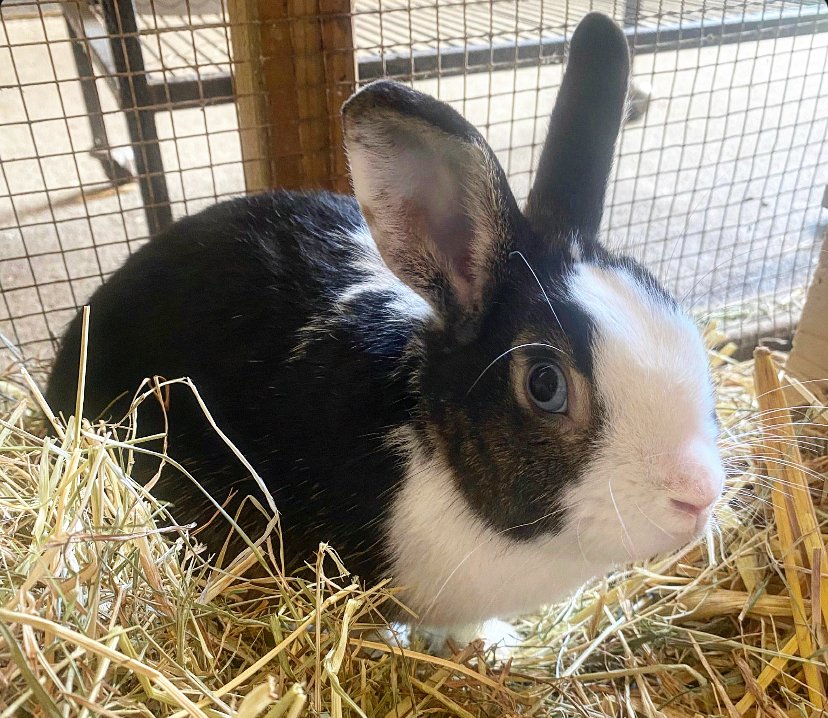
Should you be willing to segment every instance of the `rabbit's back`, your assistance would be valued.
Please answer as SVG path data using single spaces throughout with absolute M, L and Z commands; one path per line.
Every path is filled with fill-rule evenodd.
M 331 520 L 331 540 L 342 534 L 344 551 L 357 552 L 366 526 L 383 514 L 380 497 L 394 485 L 398 469 L 384 442 L 390 429 L 409 420 L 408 379 L 399 362 L 410 337 L 410 326 L 393 311 L 397 288 L 388 293 L 373 273 L 379 258 L 365 240 L 367 231 L 355 200 L 335 195 L 279 192 L 225 202 L 184 219 L 137 251 L 91 298 L 84 415 L 121 418 L 140 383 L 147 377 L 192 378 L 215 420 L 265 480 L 276 499 L 284 526 L 291 526 L 291 553 L 305 560 L 314 546 L 300 541 L 305 526 L 310 542 L 320 535 L 319 524 Z M 186 466 L 219 503 L 232 488 L 265 500 L 210 426 L 187 387 L 176 385 L 169 387 L 168 415 L 169 455 Z M 46 394 L 51 407 L 68 415 L 74 412 L 81 326 L 78 314 L 63 339 Z M 155 493 L 188 510 L 181 520 L 203 522 L 214 509 L 188 480 L 169 468 Z M 140 434 L 149 435 L 165 430 L 165 418 L 156 400 L 149 399 L 138 413 Z M 145 457 L 137 466 L 139 478 L 149 478 L 158 463 Z

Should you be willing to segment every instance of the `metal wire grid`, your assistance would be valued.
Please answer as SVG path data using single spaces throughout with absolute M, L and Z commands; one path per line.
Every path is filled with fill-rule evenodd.
M 28 355 L 50 356 L 55 340 L 75 309 L 149 235 L 142 199 L 134 181 L 115 188 L 100 164 L 89 152 L 93 141 L 67 29 L 59 8 L 46 9 L 36 1 L 2 9 L 2 47 L 0 51 L 0 159 L 0 330 Z M 203 105 L 172 111 L 159 106 L 155 116 L 173 215 L 192 213 L 222 198 L 244 191 L 236 118 L 233 104 L 213 105 L 205 101 Z M 111 151 L 129 170 L 136 148 L 131 144 L 118 100 L 101 79 L 97 83 Z M 202 76 L 203 42 L 196 29 L 189 33 L 192 55 L 180 46 L 179 68 L 189 68 L 199 81 Z M 156 31 L 143 34 L 150 59 L 153 47 L 169 50 L 161 13 Z M 225 63 L 229 57 L 229 32 L 225 24 L 222 29 Z M 198 20 L 185 10 L 184 23 Z M 205 64 L 213 72 L 214 63 Z
M 822 78 L 828 57 L 825 9 L 818 3 L 653 0 L 635 4 L 616 2 L 517 0 L 504 1 L 355 0 L 353 22 L 361 78 L 381 73 L 395 75 L 456 105 L 486 136 L 502 160 L 519 198 L 525 197 L 561 74 L 562 42 L 585 12 L 598 8 L 629 25 L 636 80 L 652 85 L 652 96 L 643 118 L 625 127 L 604 225 L 615 243 L 640 256 L 696 311 L 720 315 L 733 332 L 784 331 L 798 316 L 797 299 L 811 274 L 825 217 L 818 205 L 828 178 L 828 105 Z M 28 354 L 48 356 L 65 322 L 100 282 L 149 236 L 143 198 L 132 181 L 116 187 L 89 151 L 93 141 L 64 19 L 39 2 L 18 2 L 16 9 L 3 8 L 0 56 L 0 273 L 0 330 Z M 244 190 L 238 117 L 226 89 L 211 97 L 206 90 L 226 76 L 231 65 L 231 33 L 226 5 L 218 0 L 142 0 L 134 4 L 146 75 L 161 85 L 153 106 L 172 216 L 177 217 Z M 102 78 L 96 82 L 111 155 L 132 172 L 135 155 L 119 100 Z M 197 90 L 183 109 L 174 103 L 175 80 L 194 78 Z M 798 34 L 788 32 L 794 19 Z
M 758 42 L 681 51 L 692 64 L 672 73 L 667 103 L 655 104 L 639 128 L 627 128 L 606 224 L 626 247 L 643 257 L 687 304 L 746 332 L 785 333 L 798 318 L 803 296 L 826 228 L 821 199 L 828 177 L 828 109 L 824 101 L 828 37 L 826 33 L 784 38 L 772 37 Z M 667 87 L 655 56 L 639 57 L 637 71 L 646 69 L 655 86 Z M 648 134 L 659 141 L 648 147 Z

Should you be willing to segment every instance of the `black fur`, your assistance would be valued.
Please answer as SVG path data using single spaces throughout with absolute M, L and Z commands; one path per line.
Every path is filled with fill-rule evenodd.
M 191 377 L 218 423 L 266 480 L 278 503 L 291 569 L 309 559 L 322 539 L 347 553 L 355 572 L 377 565 L 375 554 L 365 566 L 359 557 L 375 542 L 386 494 L 401 476 L 397 461 L 381 444 L 390 427 L 408 421 L 414 405 L 407 387 L 409 375 L 401 358 L 415 323 L 389 325 L 380 292 L 372 296 L 365 312 L 345 318 L 323 342 L 310 342 L 301 361 L 289 361 L 301 327 L 325 314 L 336 295 L 359 278 L 349 263 L 355 250 L 342 231 L 363 224 L 355 201 L 342 196 L 277 193 L 226 202 L 181 221 L 133 255 L 92 298 L 85 414 L 96 417 L 119 395 L 127 393 L 108 413 L 119 419 L 140 382 L 147 376 Z M 188 390 L 173 386 L 170 404 L 170 455 L 192 470 L 207 490 L 221 502 L 231 486 L 240 496 L 250 493 L 265 501 L 247 473 L 210 428 Z M 71 323 L 55 363 L 46 397 L 54 409 L 68 414 L 73 411 L 81 317 Z M 187 480 L 170 472 L 156 492 L 174 503 L 180 520 L 205 522 L 213 510 Z M 163 429 L 161 414 L 150 400 L 139 415 L 141 433 L 147 435 Z M 217 549 L 227 532 L 227 524 L 220 520 L 205 540 Z M 156 464 L 145 460 L 138 467 L 138 476 L 148 478 Z M 258 520 L 251 510 L 246 525 Z
M 360 250 L 343 232 L 364 226 L 354 200 L 328 194 L 300 195 L 281 192 L 229 201 L 182 220 L 132 256 L 92 298 L 85 414 L 121 418 L 144 377 L 192 378 L 217 422 L 265 480 L 279 507 L 289 570 L 310 559 L 321 540 L 331 543 L 359 575 L 377 578 L 391 557 L 384 555 L 383 524 L 396 485 L 403 477 L 402 459 L 386 442 L 393 429 L 412 423 L 425 446 L 443 451 L 460 479 L 460 487 L 481 519 L 521 540 L 559 527 L 556 485 L 577 475 L 588 459 L 590 431 L 572 440 L 555 436 L 554 422 L 528 413 L 517 404 L 509 383 L 509 360 L 494 365 L 472 389 L 489 362 L 527 332 L 567 351 L 575 368 L 590 376 L 591 320 L 556 289 L 566 262 L 555 254 L 534 268 L 541 272 L 554 314 L 524 264 L 516 261 L 472 342 L 458 342 L 448 333 L 403 317 L 391 306 L 397 297 L 379 289 L 361 293 L 353 312 L 337 313 L 332 308 L 342 291 L 367 278 L 353 267 Z M 186 387 L 172 386 L 169 405 L 169 454 L 192 472 L 208 492 L 222 503 L 233 488 L 232 514 L 247 493 L 265 502 L 254 482 L 212 430 Z M 54 411 L 73 412 L 81 324 L 79 315 L 67 330 L 46 395 Z M 188 479 L 169 468 L 155 493 L 173 503 L 178 520 L 204 523 L 214 511 Z M 163 431 L 163 415 L 151 399 L 138 414 L 142 435 Z M 215 551 L 229 531 L 224 520 L 215 520 L 202 538 Z M 258 511 L 248 510 L 242 523 L 254 537 L 265 521 Z M 158 464 L 145 458 L 138 462 L 136 476 L 147 480 Z M 308 340 L 300 330 L 310 323 L 319 331 Z M 532 235 L 513 238 L 518 245 L 536 242 Z M 526 452 L 532 442 L 546 446 L 542 452 Z
M 527 203 L 527 214 L 538 231 L 551 239 L 562 231 L 575 232 L 587 241 L 594 241 L 600 224 L 608 175 L 612 164 L 615 144 L 624 114 L 629 72 L 629 52 L 625 35 L 611 19 L 599 13 L 589 13 L 580 23 L 572 37 L 567 65 L 540 160 L 536 178 Z

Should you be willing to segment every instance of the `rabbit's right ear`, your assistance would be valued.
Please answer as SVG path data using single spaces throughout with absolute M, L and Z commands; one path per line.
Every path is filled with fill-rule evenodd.
M 354 190 L 381 255 L 391 270 L 442 314 L 471 318 L 480 315 L 480 310 L 508 251 L 516 223 L 523 221 L 504 174 L 491 149 L 477 131 L 447 104 L 392 81 L 379 81 L 364 87 L 343 105 L 343 125 Z
M 527 200 L 526 213 L 536 232 L 554 242 L 562 234 L 576 233 L 586 243 L 594 240 L 601 221 L 604 199 L 618 133 L 624 116 L 629 75 L 629 51 L 625 35 L 613 20 L 601 13 L 589 13 L 578 25 L 571 40 L 567 65 L 553 112 L 534 184 Z

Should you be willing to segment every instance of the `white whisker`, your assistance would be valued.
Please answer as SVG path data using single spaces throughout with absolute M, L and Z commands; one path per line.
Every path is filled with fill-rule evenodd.
M 480 381 L 489 369 L 501 359 L 513 352 L 520 349 L 530 347 L 540 347 L 550 349 L 564 353 L 561 349 L 550 344 L 539 342 L 529 342 L 512 347 L 502 353 L 488 364 L 470 387 L 466 394 L 468 396 Z
M 564 335 L 566 334 L 548 295 L 545 289 L 539 279 L 536 273 L 522 252 L 515 250 L 508 255 L 511 257 L 516 255 L 519 256 L 529 270 L 539 287 L 553 316 Z
M 668 537 L 674 540 L 677 538 L 674 534 L 665 529 L 661 526 L 646 513 L 640 506 L 636 501 L 635 506 L 645 519 Z
M 612 488 L 612 479 L 608 478 L 608 486 L 609 492 L 613 506 L 618 517 L 623 534 L 630 546 L 625 545 L 625 549 L 629 555 L 631 559 L 634 557 L 635 549 L 634 544 L 628 531 L 616 501 Z

